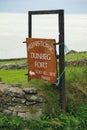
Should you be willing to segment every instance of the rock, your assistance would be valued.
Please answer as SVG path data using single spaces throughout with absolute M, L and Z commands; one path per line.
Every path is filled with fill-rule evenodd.
M 13 103 L 24 104 L 25 104 L 26 100 L 27 99 L 21 98 L 13 97 L 12 100 Z
M 9 105 L 8 110 L 13 111 L 14 109 L 14 107 L 10 106 Z
M 39 120 L 42 113 L 42 109 L 37 107 L 36 105 L 35 107 L 33 106 L 31 107 L 24 108 L 25 111 L 20 111 L 18 112 L 18 116 L 23 118 L 24 119 L 31 120 L 29 119 L 35 120 Z
M 24 93 L 23 93 L 22 89 L 21 89 L 17 87 L 13 88 L 15 87 L 9 87 L 7 92 L 8 94 L 9 95 L 13 97 L 18 97 L 23 98 L 24 97 Z
M 11 103 L 11 97 L 8 95 L 4 95 L 2 96 L 2 100 L 3 100 L 5 104 L 10 103 Z
M 0 84 L 4 84 L 6 83 L 0 82 Z
M 16 68 L 16 64 L 5 64 L 4 66 L 3 64 L 3 69 L 7 69 L 5 70 L 11 69 L 15 69 Z
M 42 113 L 41 110 L 39 110 L 35 113 L 26 112 L 23 118 L 29 120 L 39 120 Z M 23 115 L 22 114 L 22 116 L 23 116 Z
M 7 84 L 0 83 L 0 113 L 7 113 L 17 116 L 19 116 L 25 119 L 32 119 L 37 120 L 39 119 L 41 115 L 43 110 L 44 110 L 44 106 L 46 102 L 46 99 L 43 97 L 38 95 L 40 94 L 37 93 L 37 89 L 34 87 L 28 88 L 24 88 L 24 89 L 20 87 L 22 85 L 18 84 L 14 84 L 10 86 L 6 85 Z
M 27 94 L 37 94 L 37 89 L 34 87 L 29 88 L 31 87 L 27 88 L 24 88 L 23 91 Z
M 0 93 L 6 93 L 9 87 L 9 86 L 2 83 L 0 85 Z
M 26 101 L 26 105 L 29 106 L 34 105 L 38 102 L 34 101 L 30 102 L 31 101 Z
M 18 116 L 24 119 L 26 119 L 26 113 L 24 112 L 25 113 L 19 112 L 18 111 Z
M 16 69 L 17 68 L 17 64 L 9 64 L 8 67 L 8 69 Z
M 21 87 L 23 85 L 21 84 L 12 84 L 11 87 Z
M 12 111 L 6 109 L 2 111 L 5 113 L 12 114 Z
M 26 63 L 24 64 L 18 64 L 17 70 L 18 69 L 23 69 L 27 68 L 27 64 Z
M 30 101 L 35 101 L 35 103 L 38 99 L 38 97 L 34 95 L 33 94 L 30 98 Z

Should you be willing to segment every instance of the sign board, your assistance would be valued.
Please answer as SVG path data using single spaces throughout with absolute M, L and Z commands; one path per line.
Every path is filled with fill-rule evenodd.
M 57 69 L 56 54 L 55 44 L 55 40 L 53 39 L 49 39 L 33 38 L 26 38 L 27 49 L 28 65 L 28 78 L 30 79 L 39 78 L 37 79 L 42 79 L 51 83 L 56 83 L 57 73 Z

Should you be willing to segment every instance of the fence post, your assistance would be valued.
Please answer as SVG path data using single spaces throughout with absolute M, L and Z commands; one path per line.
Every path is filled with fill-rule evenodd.
M 65 69 L 64 54 L 64 44 L 60 44 L 63 43 L 64 43 L 64 10 L 61 10 L 59 13 L 59 44 L 60 42 L 59 47 L 59 75 L 61 75 L 62 73 L 62 75 L 60 79 L 60 103 L 61 107 L 65 112 L 66 110 L 66 101 L 65 86 Z

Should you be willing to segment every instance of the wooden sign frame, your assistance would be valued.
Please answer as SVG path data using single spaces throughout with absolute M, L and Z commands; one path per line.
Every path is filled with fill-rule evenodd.
M 60 79 L 60 86 L 59 84 L 60 88 L 60 104 L 62 109 L 65 110 L 66 110 L 66 103 L 65 88 L 65 70 L 64 72 L 65 68 L 64 55 L 64 10 L 44 10 L 42 11 L 29 11 L 28 14 L 28 37 L 31 38 L 32 36 L 32 15 L 37 15 L 52 14 L 58 14 L 58 20 L 59 20 L 58 24 L 59 30 L 58 34 L 59 36 L 59 40 L 58 38 L 59 42 L 56 44 L 59 44 L 59 75 L 63 74 L 62 75 Z

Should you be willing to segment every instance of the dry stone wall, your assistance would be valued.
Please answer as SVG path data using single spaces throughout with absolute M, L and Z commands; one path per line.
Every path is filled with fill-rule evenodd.
M 6 69 L 4 70 L 13 69 L 23 69 L 27 68 L 27 64 L 26 63 L 24 64 L 8 64 L 0 65 L 0 69 Z
M 23 118 L 24 119 L 33 119 L 38 120 L 40 117 L 44 109 L 45 105 L 47 102 L 45 98 L 46 97 L 38 96 L 38 92 L 36 88 L 34 87 L 28 88 L 28 87 L 23 89 L 19 86 L 21 85 L 15 85 L 9 86 L 0 82 L 0 113 L 7 113 L 11 114 L 15 116 L 19 116 Z
M 5 70 L 12 69 L 23 69 L 27 68 L 27 63 L 23 63 L 25 64 L 8 64 L 0 65 L 0 70 L 4 70 L 3 69 Z M 69 61 L 65 61 L 65 65 L 68 66 L 87 66 L 87 59 L 81 59 L 79 60 Z M 59 63 L 58 62 L 58 64 L 59 64 Z
M 66 60 L 65 64 L 67 66 L 87 66 L 87 59 L 79 59 L 81 60 L 77 60 L 69 61 L 67 62 Z

